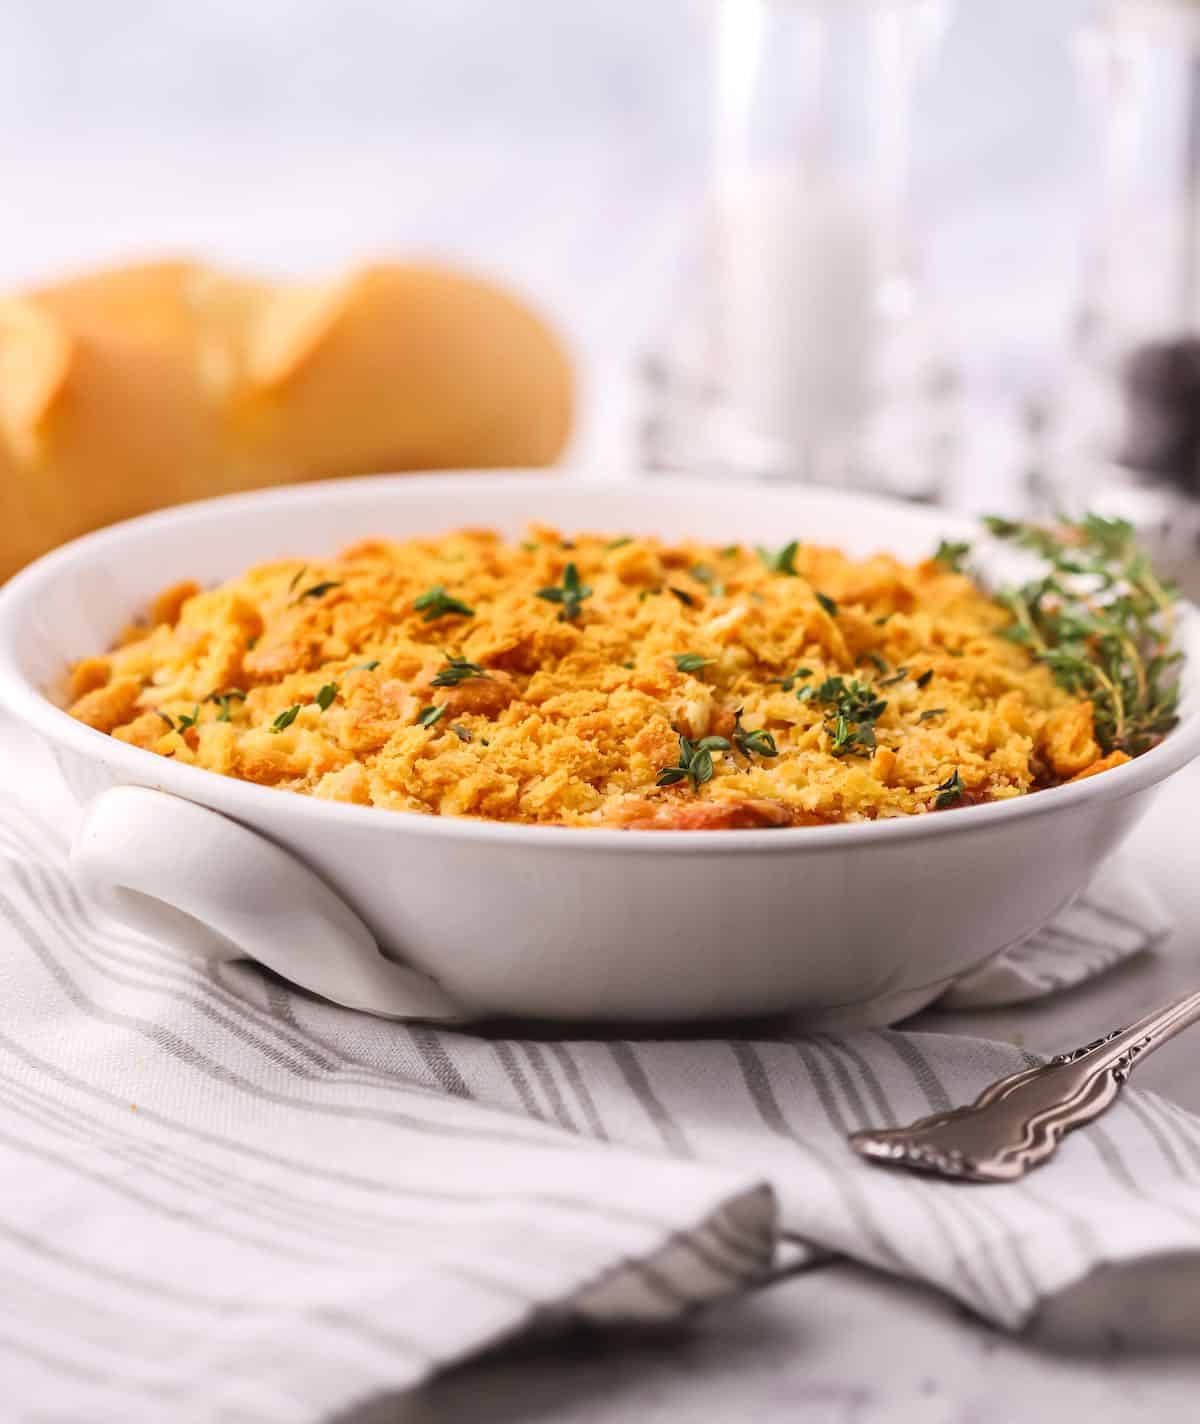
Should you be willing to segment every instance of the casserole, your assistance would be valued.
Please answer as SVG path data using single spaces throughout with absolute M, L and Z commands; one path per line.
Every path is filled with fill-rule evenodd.
M 75 843 L 78 872 L 128 920 L 195 952 L 256 957 L 300 984 L 345 1004 L 396 1015 L 664 1021 L 794 1012 L 821 1024 L 888 1023 L 933 1001 L 953 979 L 1034 932 L 1085 886 L 1147 807 L 1156 785 L 1200 751 L 1195 668 L 1200 665 L 1200 626 L 1194 609 L 1180 608 L 1179 642 L 1186 655 L 1180 725 L 1143 757 L 1082 782 L 942 815 L 804 828 L 705 832 L 580 829 L 431 817 L 296 796 L 171 762 L 72 721 L 52 696 L 69 663 L 103 646 L 154 593 L 184 573 L 215 582 L 263 560 L 326 553 L 365 535 L 399 538 L 439 532 L 467 521 L 516 537 L 531 517 L 563 526 L 772 544 L 793 536 L 863 555 L 883 547 L 910 561 L 928 555 L 941 537 L 971 538 L 976 531 L 941 514 L 828 491 L 554 480 L 540 475 L 462 475 L 345 481 L 211 501 L 132 521 L 81 539 L 40 560 L 0 591 L 0 699 L 50 743 L 72 791 L 88 808 Z

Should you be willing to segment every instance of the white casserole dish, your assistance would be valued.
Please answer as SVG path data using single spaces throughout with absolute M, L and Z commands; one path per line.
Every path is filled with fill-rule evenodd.
M 863 554 L 885 547 L 908 559 L 926 556 L 943 535 L 971 538 L 975 530 L 940 513 L 824 491 L 682 483 L 597 483 L 536 475 L 460 475 L 354 479 L 215 500 L 133 520 L 73 542 L 39 561 L 0 589 L 0 700 L 49 742 L 75 796 L 89 807 L 74 848 L 79 874 L 129 920 L 199 953 L 254 956 L 303 986 L 355 1007 L 398 1016 L 477 1018 L 504 1014 L 562 1019 L 666 1021 L 794 1012 L 824 1024 L 889 1023 L 933 1001 L 953 979 L 1037 930 L 1085 886 L 1147 808 L 1155 786 L 1200 751 L 1200 615 L 1181 608 L 1179 640 L 1187 655 L 1181 725 L 1144 757 L 1091 779 L 1011 801 L 914 818 L 816 828 L 706 832 L 583 830 L 426 817 L 312 799 L 215 775 L 126 745 L 72 720 L 51 696 L 70 661 L 103 648 L 158 589 L 185 576 L 215 582 L 269 558 L 327 553 L 368 534 L 405 538 L 471 523 L 518 536 L 531 516 L 561 527 L 779 544 L 794 536 Z

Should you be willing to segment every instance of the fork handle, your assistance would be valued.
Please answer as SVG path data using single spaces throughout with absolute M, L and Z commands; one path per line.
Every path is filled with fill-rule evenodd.
M 1056 1064 L 1068 1064 L 1087 1058 L 1094 1071 L 1110 1071 L 1120 1083 L 1127 1078 L 1136 1064 L 1188 1027 L 1200 1020 L 1200 991 L 1196 991 L 1148 1013 L 1124 1028 L 1069 1053 L 1058 1055 L 1051 1061 Z

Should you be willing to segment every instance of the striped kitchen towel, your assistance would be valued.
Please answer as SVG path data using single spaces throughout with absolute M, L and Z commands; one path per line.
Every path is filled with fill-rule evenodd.
M 93 1424 L 166 1419 L 188 1423 L 326 1421 L 371 1396 L 413 1388 L 437 1370 L 539 1322 L 667 1319 L 744 1291 L 779 1270 L 787 1251 L 842 1255 L 944 1291 L 999 1326 L 1014 1330 L 1070 1304 L 1070 1319 L 1101 1331 L 1120 1304 L 1113 1273 L 1169 1257 L 1200 1282 L 1200 1122 L 1151 1094 L 1130 1091 L 1103 1123 L 1070 1138 L 1056 1159 L 1025 1185 L 968 1189 L 869 1169 L 846 1151 L 844 1133 L 867 1123 L 894 1123 L 973 1096 L 986 1082 L 1031 1060 L 1013 1047 L 939 1035 L 870 1031 L 843 1038 L 557 1039 L 446 1031 L 373 1019 L 313 999 L 248 964 L 206 966 L 123 930 L 77 893 L 65 869 L 63 828 L 9 801 L 0 808 L 0 1310 L 0 1365 L 6 1418 Z M 1096 949 L 1089 930 L 1136 929 L 1145 943 L 1162 925 L 1136 901 L 1095 905 L 1063 922 L 1021 973 L 1051 988 L 1075 961 L 1099 967 L 1126 939 Z M 1105 1314 L 1083 1284 L 1103 1273 Z

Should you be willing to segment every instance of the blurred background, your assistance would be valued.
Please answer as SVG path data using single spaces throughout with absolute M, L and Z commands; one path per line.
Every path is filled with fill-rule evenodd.
M 589 470 L 623 471 L 640 464 L 746 475 L 755 453 L 707 459 L 728 433 L 705 406 L 740 353 L 755 363 L 794 360 L 776 332 L 711 330 L 704 312 L 723 301 L 721 258 L 713 259 L 715 149 L 737 147 L 738 104 L 788 107 L 787 46 L 771 43 L 746 62 L 741 100 L 721 96 L 721 46 L 789 11 L 872 9 L 782 0 L 472 0 L 209 0 L 203 5 L 127 0 L 9 0 L 0 10 L 0 175 L 8 216 L 0 241 L 3 284 L 12 288 L 102 263 L 178 253 L 279 276 L 324 273 L 373 256 L 434 257 L 495 279 L 532 303 L 557 329 L 575 361 L 580 397 L 566 459 Z M 883 96 L 884 118 L 903 112 L 906 128 L 891 155 L 890 217 L 869 204 L 872 241 L 902 212 L 905 314 L 919 313 L 921 338 L 894 380 L 907 408 L 934 393 L 934 428 L 897 437 L 919 452 L 937 448 L 938 473 L 901 492 L 967 505 L 1022 505 L 1035 496 L 1049 430 L 1057 431 L 1096 277 L 1096 213 L 1112 200 L 1112 147 L 1079 59 L 1089 17 L 1138 10 L 1195 10 L 1189 0 L 1095 6 L 1080 0 L 893 1 L 900 31 L 923 26 L 921 65 L 876 73 L 845 49 L 829 63 L 836 100 L 870 123 L 864 96 Z M 759 239 L 734 226 L 739 263 L 759 261 L 763 222 L 818 261 L 846 246 L 835 235 L 816 238 L 768 206 L 752 213 Z M 851 263 L 821 310 L 824 330 L 805 330 L 805 297 L 784 322 L 811 352 L 842 324 L 834 298 L 862 275 Z M 894 484 L 891 470 L 837 468 L 847 483 Z M 814 80 L 795 50 L 795 93 Z M 1078 400 L 1120 402 L 1111 384 Z M 795 177 L 804 204 L 812 173 Z M 751 163 L 749 141 L 732 166 Z
M 636 451 L 634 365 L 670 317 L 664 301 L 701 219 L 709 148 L 712 4 L 700 0 L 298 0 L 206 0 L 204 6 L 151 0 L 9 0 L 0 10 L 0 177 L 9 217 L 0 240 L 6 286 L 132 255 L 186 252 L 285 273 L 330 269 L 358 256 L 399 252 L 447 256 L 515 284 L 553 316 L 580 357 L 587 399 L 572 454 L 586 463 L 625 464 Z M 1002 396 L 1041 382 L 1062 338 L 1077 254 L 1081 131 L 1068 42 L 1084 10 L 1081 0 L 960 0 L 920 103 L 914 149 L 914 204 L 927 223 L 929 288 L 957 360 Z

